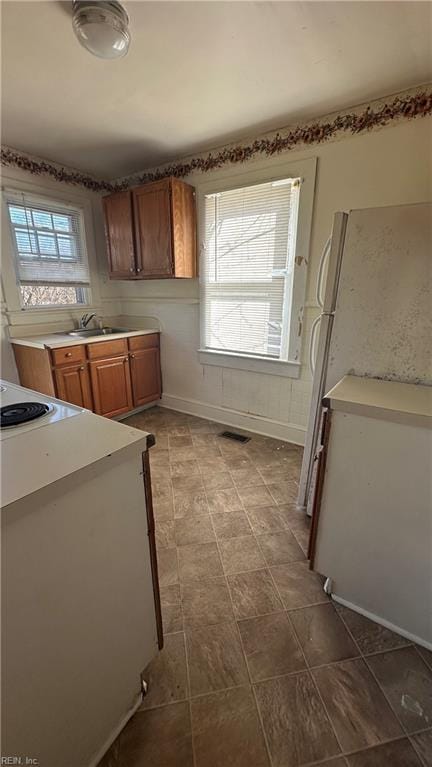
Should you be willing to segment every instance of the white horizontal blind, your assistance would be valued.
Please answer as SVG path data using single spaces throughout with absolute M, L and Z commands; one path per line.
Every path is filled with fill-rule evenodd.
M 22 285 L 69 285 L 84 286 L 89 285 L 89 271 L 86 251 L 82 210 L 44 198 L 31 196 L 15 191 L 6 191 L 5 194 L 15 252 L 17 277 Z
M 207 195 L 205 199 L 205 251 L 202 280 L 204 321 L 204 345 L 206 349 L 281 359 L 287 359 L 289 322 L 300 184 L 300 179 L 286 179 Z

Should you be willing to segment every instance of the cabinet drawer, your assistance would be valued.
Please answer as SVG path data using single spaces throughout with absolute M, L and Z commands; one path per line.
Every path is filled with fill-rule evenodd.
M 111 357 L 119 355 L 126 355 L 128 351 L 127 344 L 127 338 L 108 341 L 98 342 L 87 345 L 88 359 L 97 359 L 105 357 Z
M 75 345 L 73 346 L 60 348 L 51 350 L 53 362 L 55 366 L 77 362 L 85 361 L 85 347 L 82 345 Z
M 159 333 L 153 333 L 148 335 L 128 337 L 129 351 L 138 351 L 150 348 L 159 347 Z

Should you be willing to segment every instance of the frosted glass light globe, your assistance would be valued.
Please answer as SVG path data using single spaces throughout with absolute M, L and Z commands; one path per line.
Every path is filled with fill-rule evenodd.
M 129 18 L 122 6 L 116 1 L 96 2 L 89 0 L 75 0 L 73 7 L 73 29 L 81 45 L 94 55 L 100 58 L 107 59 L 121 58 L 127 54 L 131 38 L 128 26 Z

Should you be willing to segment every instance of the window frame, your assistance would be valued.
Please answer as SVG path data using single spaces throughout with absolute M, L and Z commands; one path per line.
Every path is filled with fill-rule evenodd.
M 199 186 L 197 195 L 198 213 L 198 235 L 201 268 L 206 256 L 205 247 L 205 199 L 207 195 L 239 188 L 291 178 L 301 178 L 301 188 L 299 200 L 291 304 L 289 311 L 288 340 L 288 360 L 283 360 L 234 352 L 211 350 L 205 347 L 205 315 L 203 297 L 203 281 L 200 277 L 200 347 L 198 351 L 199 361 L 204 364 L 296 378 L 300 376 L 303 321 L 311 234 L 317 157 L 304 160 L 284 162 L 255 168 L 241 173 L 222 174 Z M 204 274 L 204 269 L 200 268 L 200 274 Z
M 25 312 L 33 311 L 68 310 L 75 310 L 88 307 L 91 301 L 90 274 L 90 267 L 88 255 L 85 215 L 84 209 L 82 205 L 46 194 L 42 194 L 32 191 L 5 186 L 2 190 L 3 204 L 9 227 L 10 240 L 12 248 L 13 267 L 18 291 L 20 309 Z M 33 306 L 26 306 L 23 301 L 22 287 L 31 286 L 31 283 L 21 281 L 18 274 L 18 263 L 20 255 L 15 233 L 15 227 L 10 215 L 9 204 L 14 202 L 15 196 L 17 207 L 24 203 L 19 199 L 20 195 L 24 195 L 29 203 L 36 205 L 40 202 L 41 208 L 45 207 L 49 209 L 51 207 L 57 211 L 63 209 L 65 214 L 78 214 L 80 231 L 80 244 L 88 270 L 89 284 L 85 285 L 65 281 L 66 286 L 82 291 L 84 301 L 68 304 L 64 303 L 48 304 L 41 304 Z M 44 287 L 42 281 L 39 286 Z
M 94 202 L 91 194 L 85 194 L 61 188 L 54 188 L 50 185 L 42 185 L 6 172 L 3 176 L 1 208 L 2 212 L 2 231 L 1 235 L 2 247 L 2 280 L 4 299 L 4 310 L 10 326 L 35 324 L 34 322 L 52 322 L 55 316 L 57 322 L 71 322 L 82 316 L 84 311 L 92 310 L 101 313 L 102 307 L 99 286 L 99 270 L 96 249 L 96 231 L 94 223 Z M 9 214 L 6 201 L 8 192 L 23 193 L 31 197 L 47 200 L 63 206 L 81 210 L 83 217 L 83 228 L 89 271 L 90 285 L 84 288 L 86 301 L 82 304 L 68 304 L 42 305 L 31 307 L 22 307 L 20 284 L 18 280 L 14 261 L 15 255 L 13 236 L 10 227 Z M 37 316 L 37 320 L 31 318 Z

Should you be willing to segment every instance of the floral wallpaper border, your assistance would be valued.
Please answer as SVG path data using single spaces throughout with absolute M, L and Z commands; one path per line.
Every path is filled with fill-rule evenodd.
M 252 143 L 245 143 L 229 146 L 189 159 L 168 164 L 154 170 L 132 175 L 117 181 L 120 190 L 131 186 L 161 179 L 168 176 L 185 177 L 197 171 L 208 172 L 228 164 L 243 163 L 259 156 L 271 156 L 297 148 L 320 144 L 345 133 L 355 135 L 384 127 L 397 120 L 428 116 L 432 114 L 432 91 L 423 90 L 419 92 L 396 96 L 388 102 L 375 102 L 376 106 L 368 105 L 365 109 L 330 116 L 329 120 L 323 119 L 280 132 L 255 139 Z
M 34 157 L 8 147 L 2 146 L 0 156 L 0 166 L 8 166 L 24 170 L 34 175 L 48 176 L 57 181 L 83 187 L 93 192 L 111 192 L 116 190 L 116 185 L 108 181 L 97 179 L 87 174 Z
M 423 89 L 394 97 L 390 100 L 381 100 L 369 105 L 365 108 L 349 112 L 343 112 L 323 119 L 270 135 L 265 135 L 252 141 L 224 147 L 192 158 L 167 164 L 153 170 L 135 174 L 113 181 L 97 179 L 91 176 L 41 159 L 35 158 L 8 147 L 1 147 L 0 165 L 20 168 L 36 175 L 46 175 L 57 181 L 80 186 L 94 192 L 111 192 L 126 189 L 132 186 L 164 178 L 168 176 L 185 177 L 197 171 L 208 172 L 228 164 L 243 163 L 259 156 L 271 156 L 300 147 L 316 145 L 345 134 L 355 135 L 384 127 L 397 120 L 428 116 L 432 114 L 432 90 Z

